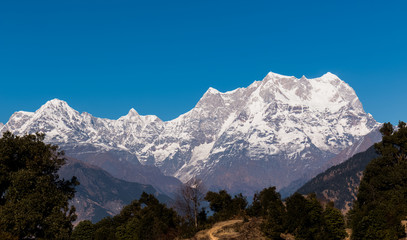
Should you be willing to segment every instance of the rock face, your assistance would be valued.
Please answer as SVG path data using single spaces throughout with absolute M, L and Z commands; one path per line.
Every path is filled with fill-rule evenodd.
M 142 177 L 133 177 L 137 170 L 149 166 L 153 172 L 156 166 L 166 175 L 173 176 L 185 182 L 194 176 L 203 179 L 208 188 L 215 189 L 226 189 L 232 192 L 243 192 L 248 194 L 274 184 L 279 189 L 297 182 L 304 182 L 334 163 L 339 163 L 348 158 L 337 155 L 346 149 L 350 149 L 347 154 L 353 154 L 361 150 L 357 148 L 350 148 L 353 144 L 362 141 L 365 136 L 376 130 L 379 125 L 370 114 L 365 113 L 361 104 L 353 89 L 335 75 L 328 73 L 319 78 L 312 79 L 291 77 L 270 73 L 261 81 L 256 81 L 246 88 L 241 88 L 228 92 L 222 93 L 212 88 L 207 91 L 193 109 L 173 120 L 164 122 L 155 116 L 141 116 L 132 108 L 126 116 L 113 120 L 97 118 L 87 113 L 79 113 L 68 106 L 66 102 L 55 99 L 48 102 L 34 113 L 18 112 L 13 115 L 1 131 L 9 130 L 17 134 L 30 133 L 40 131 L 47 133 L 47 141 L 60 145 L 69 155 L 92 163 L 110 172 L 113 176 L 128 180 L 135 181 Z

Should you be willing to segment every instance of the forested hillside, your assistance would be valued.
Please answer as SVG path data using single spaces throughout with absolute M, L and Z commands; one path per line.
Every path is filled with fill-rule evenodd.
M 333 201 L 336 207 L 346 212 L 351 208 L 352 204 L 356 197 L 361 179 L 363 175 L 363 172 L 368 163 L 378 156 L 373 145 L 369 149 L 364 152 L 355 155 L 346 161 L 338 165 L 331 167 L 324 172 L 318 175 L 309 181 L 296 191 L 299 193 L 304 194 L 316 193 L 317 198 L 329 201 Z

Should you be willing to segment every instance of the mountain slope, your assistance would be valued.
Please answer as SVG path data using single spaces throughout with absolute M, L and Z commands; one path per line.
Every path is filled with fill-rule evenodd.
M 18 112 L 13 115 L 1 131 L 9 130 L 16 134 L 31 133 L 41 131 L 47 134 L 46 141 L 59 145 L 70 155 L 101 167 L 115 176 L 127 180 L 148 183 L 139 180 L 147 177 L 151 174 L 133 174 L 150 167 L 147 172 L 157 167 L 166 175 L 176 177 L 184 182 L 195 176 L 203 179 L 210 189 L 226 189 L 233 193 L 240 192 L 251 194 L 255 191 L 274 184 L 279 189 L 294 183 L 300 184 L 327 168 L 346 159 L 347 155 L 339 153 L 359 142 L 368 134 L 376 130 L 379 125 L 370 114 L 365 113 L 361 104 L 353 89 L 347 84 L 331 73 L 312 79 L 285 76 L 270 72 L 262 81 L 256 81 L 246 88 L 242 88 L 222 93 L 210 87 L 193 109 L 173 120 L 164 122 L 155 116 L 141 116 L 132 108 L 127 115 L 115 120 L 97 118 L 87 113 L 80 113 L 69 107 L 67 103 L 56 99 L 49 101 L 34 113 Z M 163 188 L 169 191 L 175 186 L 175 182 Z M 354 148 L 352 154 L 359 152 L 360 148 Z
M 116 215 L 126 205 L 130 204 L 131 201 L 140 197 L 143 191 L 147 193 L 154 194 L 162 202 L 167 203 L 171 200 L 168 196 L 161 194 L 150 185 L 148 185 L 132 182 L 127 182 L 113 177 L 105 171 L 97 167 L 87 164 L 75 159 L 68 158 L 67 163 L 59 171 L 60 178 L 70 179 L 72 176 L 76 176 L 81 184 L 75 188 L 77 191 L 71 203 L 75 206 L 78 217 L 77 222 L 84 220 L 90 220 L 95 223 L 104 217 Z
M 378 156 L 373 146 L 364 152 L 355 155 L 339 165 L 331 167 L 324 172 L 319 174 L 296 191 L 302 194 L 316 193 L 318 198 L 333 201 L 336 207 L 345 212 L 349 210 L 353 202 L 356 198 L 358 186 L 363 175 L 363 172 L 369 162 Z
M 206 92 L 194 109 L 167 124 L 161 138 L 170 140 L 154 146 L 155 152 L 169 144 L 175 145 L 175 151 L 167 155 L 155 155 L 156 163 L 166 174 L 174 175 L 184 181 L 193 176 L 203 178 L 208 185 L 214 188 L 225 188 L 233 192 L 253 193 L 253 189 L 259 189 L 275 184 L 279 189 L 299 179 L 303 182 L 313 176 L 337 154 L 377 128 L 378 124 L 370 115 L 365 113 L 355 93 L 348 85 L 332 74 L 327 74 L 318 79 L 295 78 L 269 73 L 263 81 L 255 82 L 246 88 L 241 88 L 225 93 L 221 93 L 211 88 Z M 169 138 L 171 136 L 180 136 L 180 139 Z M 180 142 L 184 143 L 181 147 L 176 144 Z

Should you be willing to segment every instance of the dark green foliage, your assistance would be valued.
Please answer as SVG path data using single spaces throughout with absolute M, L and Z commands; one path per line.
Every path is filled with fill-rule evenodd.
M 288 232 L 293 233 L 297 239 L 320 239 L 320 229 L 322 225 L 322 207 L 314 195 L 310 195 L 307 199 L 300 194 L 296 193 L 290 197 L 286 200 L 287 210 L 287 226 Z
M 276 207 L 280 209 L 280 208 L 284 208 L 284 206 L 281 200 L 281 195 L 277 192 L 276 191 L 276 187 L 270 187 L 263 189 L 260 193 L 256 193 L 253 198 L 253 202 L 251 206 L 247 209 L 248 214 L 251 216 L 265 216 L 270 209 Z
M 339 210 L 334 208 L 332 203 L 328 204 L 324 210 L 320 202 L 316 198 L 316 194 L 311 194 L 305 197 L 300 194 L 296 193 L 286 200 L 287 210 L 287 216 L 286 227 L 287 231 L 295 235 L 296 239 L 313 240 L 323 240 L 327 239 L 334 240 L 338 240 L 342 239 L 346 236 L 345 227 L 345 223 L 342 215 Z
M 210 208 L 214 213 L 211 220 L 215 221 L 219 221 L 226 220 L 232 216 L 232 197 L 224 190 L 222 190 L 218 192 L 218 193 L 210 191 L 206 193 L 205 200 L 209 202 L 210 206 Z
M 210 209 L 216 213 L 218 213 L 225 210 L 231 205 L 232 201 L 230 194 L 228 194 L 226 190 L 222 190 L 218 193 L 210 191 L 206 194 L 205 199 L 207 201 L 210 203 Z
M 64 163 L 63 152 L 58 152 L 58 147 L 43 143 L 44 138 L 44 134 L 26 135 L 22 137 L 15 136 L 9 132 L 5 132 L 0 140 L 0 231 L 11 238 L 15 237 L 19 239 L 29 238 L 46 239 L 68 239 L 72 230 L 72 223 L 76 218 L 74 207 L 69 207 L 68 201 L 74 197 L 75 190 L 74 188 L 78 183 L 74 177 L 69 181 L 59 179 L 57 172 Z
M 293 195 L 286 199 L 287 219 L 286 224 L 286 228 L 288 232 L 292 233 L 296 233 L 298 231 L 297 227 L 298 228 L 306 224 L 305 219 L 307 212 L 306 208 L 307 202 L 304 196 L 298 193 L 293 194 Z
M 344 162 L 328 169 L 324 172 L 318 175 L 309 181 L 296 191 L 305 195 L 312 193 L 316 193 L 318 199 L 322 199 L 326 196 L 331 199 L 334 199 L 335 206 L 340 209 L 348 209 L 355 199 L 360 181 L 360 176 L 368 163 L 378 156 L 373 146 L 364 152 L 356 154 Z
M 247 209 L 247 213 L 252 216 L 261 217 L 265 219 L 264 223 L 261 227 L 266 236 L 272 239 L 281 239 L 280 234 L 285 232 L 284 225 L 286 217 L 286 213 L 280 194 L 277 192 L 275 187 L 264 188 L 258 195 L 257 192 L 254 196 L 252 205 Z
M 254 195 L 253 203 L 247 210 L 248 216 L 260 217 L 264 219 L 261 229 L 268 238 L 273 239 L 282 239 L 281 233 L 290 233 L 294 235 L 296 239 L 311 240 L 336 240 L 342 239 L 346 236 L 344 218 L 339 210 L 333 207 L 333 203 L 328 204 L 325 209 L 317 199 L 315 194 L 311 194 L 306 197 L 298 193 L 293 194 L 292 196 L 286 199 L 286 207 L 282 202 L 280 194 L 277 192 L 275 187 L 269 187 Z
M 85 221 L 81 221 L 75 228 L 75 232 L 74 230 L 71 237 L 72 240 L 92 240 L 95 230 L 95 228 L 91 221 L 87 220 L 83 220 Z
M 237 196 L 236 194 L 232 200 L 232 210 L 234 213 L 234 215 L 240 215 L 244 214 L 246 208 L 248 204 L 246 197 L 239 193 Z
M 401 222 L 407 215 L 407 148 L 407 128 L 405 122 L 400 122 L 397 131 L 393 131 L 393 126 L 389 123 L 385 123 L 380 131 L 383 136 L 381 143 L 374 144 L 379 156 L 368 164 L 361 182 L 357 199 L 352 210 L 349 215 L 353 232 L 352 239 L 356 240 L 363 239 L 398 239 L 405 236 L 404 228 L 402 227 Z
M 332 202 L 328 204 L 327 204 L 323 213 L 323 224 L 322 235 L 324 239 L 337 240 L 341 240 L 345 238 L 347 234 L 346 235 L 345 226 L 345 221 L 341 212 L 336 208 L 334 208 L 334 204 Z
M 73 231 L 73 237 L 79 236 L 83 236 L 83 239 L 107 240 L 136 239 L 150 240 L 157 239 L 174 239 L 180 226 L 180 220 L 176 212 L 162 204 L 151 194 L 143 193 L 139 200 L 135 200 L 129 205 L 123 208 L 120 214 L 112 218 L 108 217 L 105 218 L 93 225 L 88 221 L 85 223 L 81 222 Z
M 205 208 L 201 208 L 201 210 L 198 214 L 198 225 L 202 225 L 206 224 L 207 220 L 207 213 Z
M 205 196 L 205 200 L 209 202 L 211 210 L 215 212 L 211 219 L 213 221 L 221 221 L 229 219 L 234 216 L 242 214 L 247 205 L 247 201 L 245 197 L 241 194 L 235 195 L 233 199 L 225 190 L 222 190 L 217 193 L 209 191 Z
M 112 217 L 106 217 L 94 225 L 94 230 L 95 228 L 93 239 L 98 240 L 107 240 L 112 239 L 112 240 L 116 239 L 115 235 L 116 229 L 119 225 L 119 223 L 115 221 L 114 221 Z M 73 232 L 74 235 L 76 231 L 76 227 Z

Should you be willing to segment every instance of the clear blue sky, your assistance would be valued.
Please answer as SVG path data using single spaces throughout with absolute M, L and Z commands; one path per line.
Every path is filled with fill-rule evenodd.
M 337 75 L 355 89 L 366 111 L 370 113 L 379 121 L 396 123 L 400 120 L 407 121 L 406 95 L 407 89 L 407 1 L 237 1 L 197 1 L 193 0 L 177 1 L 97 1 L 75 0 L 63 1 L 1 0 L 0 6 L 0 122 L 5 123 L 14 112 L 19 110 L 34 111 L 48 100 L 58 98 L 66 101 L 80 112 L 87 111 L 95 116 L 115 119 L 126 114 L 132 106 L 141 114 L 154 114 L 165 120 L 170 120 L 191 109 L 210 86 L 222 91 L 248 86 L 255 80 L 260 80 L 270 71 L 287 75 L 317 77 L 329 71 Z

